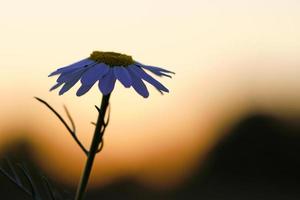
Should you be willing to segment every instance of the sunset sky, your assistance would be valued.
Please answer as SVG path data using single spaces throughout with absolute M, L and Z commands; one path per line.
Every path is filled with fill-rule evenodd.
M 32 97 L 36 96 L 41 97 L 63 112 L 62 105 L 67 105 L 77 124 L 79 136 L 87 147 L 92 137 L 93 127 L 90 122 L 96 120 L 97 115 L 94 105 L 100 105 L 101 95 L 96 87 L 81 98 L 75 96 L 75 87 L 63 96 L 58 96 L 57 91 L 49 93 L 49 89 L 55 82 L 55 78 L 47 78 L 48 74 L 56 69 L 86 57 L 94 50 L 119 52 L 132 55 L 134 59 L 152 65 L 161 66 L 177 73 L 172 79 L 164 78 L 160 80 L 170 89 L 170 93 L 162 96 L 151 87 L 149 99 L 143 99 L 131 89 L 126 89 L 118 83 L 111 97 L 111 122 L 105 134 L 105 146 L 103 152 L 98 156 L 91 183 L 106 184 L 120 177 L 133 176 L 140 182 L 152 187 L 162 188 L 176 185 L 187 178 L 224 131 L 240 116 L 252 109 L 262 110 L 284 117 L 290 117 L 300 113 L 300 25 L 300 0 L 226 0 L 205 1 L 201 0 L 178 0 L 152 1 L 140 0 L 114 1 L 88 0 L 84 1 L 58 0 L 47 1 L 35 0 L 20 1 L 12 0 L 0 0 L 0 90 L 1 94 L 0 115 L 0 146 L 15 137 L 25 137 L 31 140 L 41 165 L 46 171 L 62 181 L 72 184 L 77 182 L 85 161 L 85 157 L 60 123 L 54 116 Z M 45 155 L 48 159 L 41 159 Z

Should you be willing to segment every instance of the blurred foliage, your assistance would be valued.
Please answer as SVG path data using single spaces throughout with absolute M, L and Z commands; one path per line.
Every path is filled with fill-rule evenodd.
M 15 143 L 8 146 L 5 153 L 5 157 L 0 162 L 0 173 L 5 177 L 13 184 L 15 188 L 23 192 L 22 196 L 26 196 L 30 199 L 37 200 L 66 200 L 70 199 L 66 195 L 62 195 L 60 191 L 55 187 L 53 185 L 46 176 L 42 175 L 42 174 L 36 166 L 33 157 L 31 156 L 29 144 L 26 140 L 20 140 Z

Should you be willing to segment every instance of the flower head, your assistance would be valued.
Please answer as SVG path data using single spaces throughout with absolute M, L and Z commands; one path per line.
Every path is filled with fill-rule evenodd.
M 173 74 L 175 73 L 158 67 L 145 65 L 133 60 L 132 57 L 127 55 L 113 52 L 106 52 L 94 51 L 89 57 L 65 67 L 60 68 L 50 74 L 49 76 L 59 75 L 57 82 L 50 90 L 51 91 L 61 86 L 63 87 L 59 90 L 59 95 L 62 95 L 75 85 L 80 79 L 81 85 L 77 92 L 77 96 L 81 96 L 88 92 L 95 83 L 99 81 L 98 85 L 101 92 L 106 95 L 112 92 L 114 88 L 117 79 L 124 87 L 128 88 L 132 86 L 136 92 L 145 98 L 149 97 L 149 93 L 143 81 L 147 82 L 154 86 L 160 93 L 169 92 L 169 90 L 145 71 L 146 70 L 158 76 L 172 77 L 168 74 Z

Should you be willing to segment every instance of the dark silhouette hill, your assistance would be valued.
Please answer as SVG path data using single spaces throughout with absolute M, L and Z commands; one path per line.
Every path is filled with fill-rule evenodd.
M 196 199 L 219 200 L 269 200 L 292 200 L 300 199 L 300 128 L 299 123 L 293 123 L 277 119 L 271 116 L 259 114 L 253 114 L 246 117 L 234 126 L 215 147 L 209 156 L 204 168 L 198 170 L 198 173 L 194 175 L 192 179 L 185 187 L 182 191 L 181 200 L 185 197 L 188 199 Z

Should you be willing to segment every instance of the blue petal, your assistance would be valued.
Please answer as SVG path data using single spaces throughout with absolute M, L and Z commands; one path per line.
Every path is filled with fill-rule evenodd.
M 77 83 L 80 79 L 84 71 L 82 72 L 75 75 L 77 76 L 71 78 L 73 78 L 73 79 L 68 81 L 68 83 L 67 81 L 59 92 L 59 95 L 62 95 L 66 92 Z
M 115 77 L 127 88 L 131 86 L 131 82 L 132 82 L 131 78 L 128 72 L 124 67 L 119 67 L 117 66 L 113 68 L 114 70 Z
M 109 68 L 106 64 L 102 63 L 94 66 L 87 70 L 83 75 L 81 79 L 82 84 L 87 85 L 93 84 L 92 85 L 96 82 L 96 81 L 101 79 L 109 70 Z
M 149 95 L 149 93 L 145 85 L 141 79 L 141 78 L 137 77 L 135 73 L 130 70 L 128 70 L 129 73 L 131 77 L 132 81 L 132 85 L 136 92 L 145 98 L 147 98 Z
M 110 93 L 111 93 L 114 88 L 116 80 L 116 78 L 113 72 L 113 69 L 110 68 L 108 73 L 101 79 L 99 81 L 99 88 L 101 92 L 105 95 L 106 95 Z
M 139 66 L 150 71 L 155 74 L 159 76 L 166 76 L 171 78 L 171 76 L 165 73 L 170 73 L 175 74 L 174 72 L 161 68 L 153 66 L 150 66 L 144 65 L 138 62 L 135 62 L 135 65 Z
M 141 68 L 137 66 L 133 65 L 130 65 L 128 68 L 139 77 L 146 81 L 152 85 L 161 92 L 161 91 L 168 92 L 169 92 L 169 90 L 159 82 L 149 75 Z
M 158 76 L 166 76 L 167 77 L 172 78 L 170 75 L 163 73 L 158 70 L 152 68 L 144 67 L 143 68 L 148 70 L 154 74 Z
M 59 82 L 61 83 L 57 83 L 49 89 L 51 90 L 49 91 L 52 91 L 61 86 L 64 82 Z
M 90 90 L 95 83 L 97 81 L 103 77 L 109 71 L 109 67 L 106 65 L 102 63 L 103 64 L 98 64 L 92 67 L 85 72 L 84 73 L 82 76 L 81 80 L 82 84 L 80 88 L 78 90 L 76 94 L 77 96 L 81 96 L 83 95 Z
M 71 80 L 79 74 L 80 74 L 84 71 L 86 71 L 86 68 L 81 68 L 77 69 L 73 69 L 72 71 L 68 72 L 64 72 L 58 77 L 57 82 L 66 82 Z
M 82 84 L 80 88 L 78 90 L 76 94 L 77 96 L 81 96 L 88 92 L 91 88 L 93 85 L 94 84 Z
M 87 59 L 84 59 L 72 64 L 65 67 L 60 68 L 53 72 L 49 75 L 48 75 L 49 77 L 52 76 L 63 73 L 64 72 L 68 72 L 73 70 L 74 69 L 82 67 L 95 63 L 94 61 L 89 59 L 90 58 L 85 58 Z

